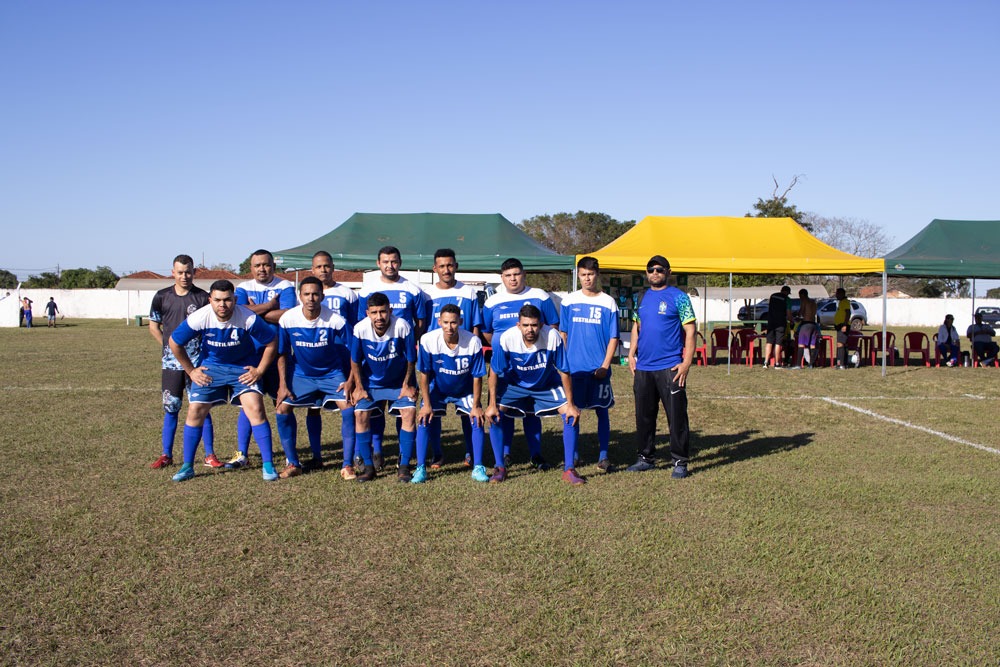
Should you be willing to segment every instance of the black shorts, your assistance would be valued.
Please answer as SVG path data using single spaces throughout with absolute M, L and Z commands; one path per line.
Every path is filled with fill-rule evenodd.
M 769 329 L 766 334 L 766 343 L 771 344 L 779 344 L 784 340 L 786 328 L 784 327 L 775 327 Z

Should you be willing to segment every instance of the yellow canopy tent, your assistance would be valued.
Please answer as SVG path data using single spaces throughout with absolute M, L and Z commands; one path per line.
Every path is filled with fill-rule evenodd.
M 647 260 L 657 253 L 668 258 L 673 273 L 853 274 L 884 273 L 884 260 L 863 258 L 840 251 L 815 238 L 790 218 L 700 217 L 679 217 L 647 216 L 621 237 L 590 255 L 597 258 L 602 270 L 645 271 Z
M 718 273 L 730 275 L 730 294 L 732 290 L 732 275 L 748 273 L 765 274 L 882 274 L 885 286 L 885 263 L 883 259 L 862 258 L 837 250 L 811 235 L 791 218 L 759 218 L 714 216 L 702 217 L 679 217 L 647 216 L 621 237 L 590 255 L 598 259 L 602 271 L 627 271 L 644 272 L 649 257 L 662 254 L 670 263 L 672 273 Z M 732 298 L 730 298 L 730 323 L 732 319 Z M 883 355 L 883 376 L 885 371 Z

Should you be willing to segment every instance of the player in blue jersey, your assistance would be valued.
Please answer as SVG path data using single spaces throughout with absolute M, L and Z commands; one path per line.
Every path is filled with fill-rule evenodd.
M 427 480 L 427 474 L 425 465 L 428 441 L 437 441 L 440 448 L 441 428 L 441 416 L 445 414 L 448 402 L 454 404 L 458 414 L 470 419 L 473 465 L 472 480 L 486 482 L 490 479 L 482 462 L 484 439 L 484 414 L 481 407 L 482 379 L 487 373 L 481 342 L 478 337 L 461 328 L 462 314 L 459 305 L 451 303 L 442 306 L 436 322 L 437 327 L 420 338 L 417 366 L 423 403 L 417 416 L 417 465 L 411 483 L 421 483 Z
M 618 308 L 613 298 L 602 291 L 598 259 L 584 256 L 576 265 L 581 289 L 571 293 L 561 302 L 560 317 L 561 332 L 566 345 L 568 361 L 573 384 L 573 394 L 575 405 L 582 410 L 593 409 L 596 415 L 599 445 L 598 468 L 606 473 L 612 470 L 608 455 L 610 432 L 609 408 L 615 404 L 611 381 L 611 365 L 619 343 Z M 579 434 L 579 420 L 575 426 Z
M 259 382 L 275 357 L 277 344 L 274 332 L 260 317 L 248 309 L 235 303 L 234 286 L 227 280 L 220 280 L 213 283 L 209 292 L 209 305 L 197 310 L 176 328 L 170 338 L 170 350 L 192 381 L 183 439 L 184 465 L 172 479 L 179 482 L 194 478 L 193 461 L 202 433 L 203 424 L 213 405 L 226 402 L 240 404 L 250 422 L 253 435 L 259 446 L 263 462 L 263 477 L 265 481 L 277 481 L 278 475 L 273 468 L 271 431 L 266 416 Z M 201 365 L 195 367 L 183 346 L 201 335 Z
M 237 305 L 242 305 L 261 317 L 271 328 L 276 338 L 278 333 L 278 321 L 283 313 L 296 305 L 295 287 L 291 282 L 274 276 L 275 265 L 273 255 L 266 249 L 257 249 L 251 256 L 250 260 L 252 279 L 241 283 L 236 287 L 235 296 Z M 237 419 L 237 450 L 233 457 L 226 463 L 226 468 L 240 468 L 246 466 L 251 432 L 251 425 L 242 411 Z M 270 365 L 261 382 L 261 387 L 265 394 L 275 400 L 279 383 L 276 365 Z M 258 354 L 263 350 L 258 348 Z
M 503 460 L 503 447 L 510 444 L 501 426 L 501 420 L 512 417 L 561 415 L 563 420 L 564 471 L 561 479 L 573 485 L 581 485 L 586 481 L 577 474 L 574 465 L 576 454 L 577 431 L 576 426 L 580 413 L 573 401 L 572 385 L 565 347 L 558 331 L 542 324 L 542 313 L 535 305 L 525 304 L 520 308 L 518 324 L 494 339 L 489 380 L 489 404 L 484 414 L 491 425 L 490 439 L 497 465 L 490 483 L 500 483 L 506 479 L 507 470 Z
M 334 280 L 335 267 L 330 253 L 320 250 L 313 255 L 311 263 L 312 275 L 321 281 L 323 288 L 322 305 L 344 318 L 351 332 L 358 320 L 357 304 L 358 296 L 352 289 Z M 341 475 L 346 479 L 354 479 L 354 468 L 352 464 L 354 436 L 354 417 L 352 408 L 349 414 L 342 414 L 341 432 L 346 446 L 351 446 L 341 470 Z M 320 408 L 311 408 L 307 411 L 306 428 L 311 446 L 315 452 L 321 446 L 322 434 L 322 421 Z M 322 460 L 314 458 L 304 464 L 306 470 L 323 467 Z
M 175 284 L 157 291 L 152 300 L 149 318 L 149 332 L 161 347 L 161 387 L 164 416 L 161 434 L 162 454 L 150 467 L 156 469 L 173 465 L 172 452 L 183 395 L 190 388 L 190 379 L 170 350 L 169 339 L 175 328 L 194 312 L 209 304 L 208 293 L 194 284 L 195 268 L 193 259 L 188 255 L 181 254 L 174 258 L 171 275 Z M 214 432 L 210 414 L 204 422 L 203 435 L 206 455 L 205 467 L 223 467 L 214 453 Z M 187 343 L 186 350 L 194 365 L 200 364 L 200 340 L 196 338 Z
M 482 310 L 475 290 L 456 279 L 456 272 L 459 265 L 454 251 L 450 247 L 436 250 L 434 257 L 434 271 L 438 278 L 437 282 L 426 288 L 427 302 L 427 312 L 425 318 L 428 332 L 438 328 L 438 318 L 443 307 L 448 304 L 454 304 L 459 308 L 461 316 L 461 328 L 478 337 L 482 326 Z M 472 430 L 468 414 L 461 414 L 461 422 L 466 449 L 465 462 L 466 467 L 473 467 Z M 443 452 L 440 448 L 440 440 L 431 440 L 435 448 L 431 468 L 435 469 L 444 464 Z
M 638 461 L 627 469 L 631 472 L 641 472 L 654 468 L 655 439 L 658 404 L 662 403 L 668 419 L 671 458 L 673 463 L 672 478 L 683 478 L 688 476 L 689 442 L 689 428 L 686 391 L 686 378 L 693 361 L 696 328 L 695 315 L 688 295 L 676 287 L 669 286 L 670 264 L 662 255 L 654 255 L 647 263 L 646 276 L 650 288 L 642 296 L 633 317 L 628 362 L 634 376 L 633 390 L 635 398 L 636 432 L 639 454 Z
M 558 313 L 548 293 L 541 289 L 527 286 L 523 265 L 517 258 L 508 258 L 501 266 L 501 279 L 505 290 L 497 293 L 486 300 L 483 310 L 483 332 L 486 340 L 492 344 L 493 339 L 518 323 L 519 309 L 527 303 L 536 306 L 540 311 L 543 324 L 558 329 L 559 319 Z M 541 420 L 530 414 L 522 420 L 527 446 L 532 464 L 541 470 L 547 470 L 549 466 L 541 454 Z M 514 420 L 505 419 L 501 422 L 507 444 L 504 454 L 506 463 L 509 463 L 509 448 L 513 438 Z
M 388 297 L 376 291 L 367 298 L 366 317 L 355 326 L 351 349 L 351 363 L 355 384 L 356 449 L 363 462 L 363 471 L 357 474 L 357 482 L 371 481 L 385 465 L 381 445 L 373 443 L 370 421 L 372 413 L 386 411 L 401 418 L 399 437 L 400 452 L 398 481 L 409 482 L 411 478 L 408 465 L 414 449 L 416 435 L 415 431 L 416 393 L 414 369 L 416 353 L 413 330 L 408 322 L 393 315 Z
M 352 335 L 346 320 L 323 305 L 323 284 L 318 278 L 309 275 L 299 285 L 300 308 L 287 310 L 279 320 L 278 366 L 280 383 L 277 398 L 276 418 L 278 434 L 286 456 L 287 465 L 278 476 L 283 479 L 300 475 L 303 468 L 296 453 L 297 427 L 293 407 L 315 408 L 335 406 L 341 410 L 343 419 L 342 432 L 345 457 L 341 472 L 343 479 L 355 479 L 351 468 L 354 446 L 354 413 L 352 405 L 353 375 L 350 371 L 350 343 Z M 322 468 L 321 442 L 309 433 L 313 462 L 309 469 Z
M 378 279 L 365 281 L 359 293 L 358 308 L 359 321 L 367 310 L 367 300 L 370 294 L 377 292 L 384 294 L 389 300 L 393 316 L 408 322 L 413 329 L 414 340 L 418 340 L 425 328 L 426 295 L 419 286 L 400 276 L 401 256 L 399 249 L 393 246 L 384 246 L 378 250 L 376 264 L 379 271 Z M 385 426 L 384 414 L 372 415 L 371 427 L 373 446 L 380 452 Z M 397 420 L 397 430 L 401 427 Z

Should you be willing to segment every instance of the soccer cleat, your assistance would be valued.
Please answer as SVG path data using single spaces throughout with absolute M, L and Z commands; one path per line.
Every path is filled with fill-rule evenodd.
M 358 470 L 360 470 L 363 468 L 364 464 L 363 458 L 359 455 L 355 455 L 353 462 L 353 467 Z
M 493 474 L 489 479 L 489 483 L 494 484 L 501 483 L 505 481 L 507 477 L 507 469 L 504 467 L 496 467 Z
M 478 482 L 489 482 L 490 478 L 486 471 L 485 467 L 482 465 L 478 465 L 473 468 L 471 475 L 471 480 Z
M 205 457 L 204 464 L 205 467 L 216 468 L 221 468 L 224 464 L 219 460 L 215 454 L 210 454 Z
M 549 470 L 550 466 L 541 455 L 536 455 L 531 457 L 531 464 L 536 467 L 536 469 L 543 472 Z
M 340 475 L 344 481 L 348 481 L 356 479 L 357 475 L 356 475 L 354 467 L 350 465 L 346 465 L 340 469 Z
M 400 483 L 408 483 L 412 480 L 412 476 L 409 470 L 409 467 L 405 465 L 398 466 L 397 481 Z
M 313 471 L 320 470 L 324 468 L 324 464 L 321 458 L 313 458 L 303 464 L 303 471 Z
M 635 463 L 627 468 L 627 471 L 632 472 L 643 472 L 655 468 L 655 464 L 653 461 L 640 457 Z
M 676 463 L 673 468 L 671 475 L 672 478 L 677 479 L 681 479 L 685 478 L 689 475 L 686 463 Z
M 149 466 L 153 469 L 159 469 L 174 465 L 173 463 L 172 457 L 165 454 L 163 454 L 153 463 Z
M 504 467 L 508 469 L 511 465 L 512 461 L 510 454 L 505 454 L 504 457 Z
M 425 466 L 417 466 L 411 479 L 410 478 L 410 483 L 414 484 L 418 484 L 426 482 L 428 478 L 428 475 Z
M 468 468 L 473 467 L 473 463 L 472 456 L 468 454 L 465 455 L 463 466 Z
M 241 452 L 236 451 L 233 456 L 224 466 L 227 469 L 240 469 L 248 467 L 249 463 L 246 455 Z
M 279 479 L 279 474 L 274 470 L 273 463 L 265 462 L 262 467 L 262 477 L 264 481 L 275 481 Z
M 614 467 L 608 458 L 605 458 L 600 460 L 597 464 L 598 469 L 605 473 L 609 473 L 614 471 Z
M 586 481 L 583 477 L 579 476 L 574 468 L 569 468 L 562 473 L 562 480 L 572 485 L 581 485 L 586 483 Z
M 302 473 L 302 467 L 289 464 L 279 473 L 278 477 L 281 479 L 285 479 L 301 475 Z
M 375 472 L 381 472 L 384 468 L 384 458 L 381 452 L 377 452 L 379 453 L 374 453 L 372 457 L 373 461 L 373 465 Z
M 430 465 L 431 469 L 436 470 L 440 469 L 445 464 L 445 460 L 442 454 L 442 456 L 433 460 Z
M 175 482 L 181 482 L 189 480 L 195 477 L 193 465 L 189 464 L 183 464 L 179 472 L 172 476 L 172 480 Z
M 374 480 L 376 476 L 376 472 L 373 466 L 370 466 L 363 464 L 361 471 L 357 473 L 355 481 L 359 483 L 368 482 Z

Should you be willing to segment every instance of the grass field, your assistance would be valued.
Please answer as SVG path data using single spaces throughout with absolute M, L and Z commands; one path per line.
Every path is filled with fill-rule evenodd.
M 585 416 L 581 472 L 590 482 L 576 489 L 559 482 L 559 472 L 533 473 L 520 463 L 504 485 L 476 485 L 459 465 L 461 447 L 454 418 L 444 420 L 451 464 L 424 486 L 399 485 L 388 475 L 369 485 L 342 482 L 335 468 L 272 484 L 262 482 L 259 468 L 221 474 L 198 466 L 196 479 L 180 485 L 147 466 L 159 452 L 160 407 L 158 349 L 145 330 L 105 321 L 76 321 L 58 329 L 0 330 L 0 452 L 7 471 L 0 489 L 3 587 L 0 596 L 0 664 L 217 664 L 608 665 L 998 665 L 1000 649 L 1000 370 L 892 368 L 884 379 L 877 368 L 783 372 L 721 367 L 694 368 L 688 389 L 694 451 L 690 479 L 671 480 L 668 467 L 641 474 L 597 472 L 593 415 Z M 626 370 L 614 376 L 618 405 L 612 412 L 612 460 L 626 466 L 635 459 L 630 381 Z M 220 456 L 233 449 L 235 410 L 214 410 Z M 339 457 L 339 416 L 327 416 L 324 435 L 327 460 Z M 546 420 L 545 454 L 556 461 L 561 451 L 553 420 Z

